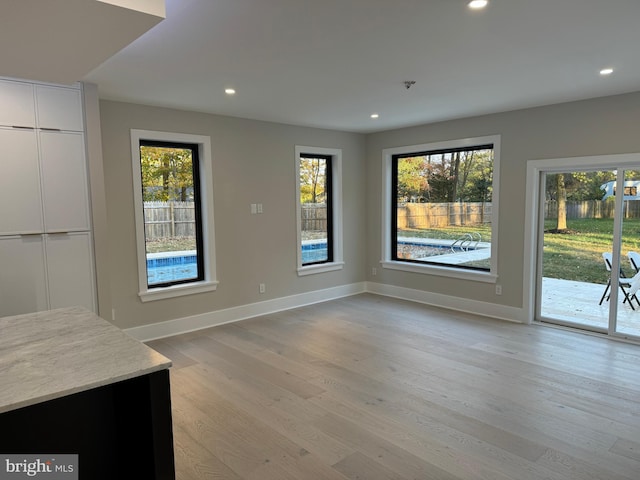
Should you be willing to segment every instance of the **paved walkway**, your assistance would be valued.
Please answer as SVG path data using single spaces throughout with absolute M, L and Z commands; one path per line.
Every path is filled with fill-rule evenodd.
M 438 262 L 449 264 L 460 264 L 474 261 L 483 260 L 490 258 L 491 250 L 489 247 L 479 247 L 478 249 L 465 252 L 460 252 L 441 255 L 436 256 Z M 434 257 L 427 257 L 431 260 L 434 261 Z
M 609 302 L 605 300 L 600 306 L 598 303 L 605 289 L 605 285 L 574 281 L 543 278 L 542 287 L 542 306 L 541 310 L 542 316 L 580 324 L 590 327 L 608 328 Z M 631 335 L 640 336 L 640 306 L 634 303 L 635 311 L 626 303 L 622 304 L 624 297 L 621 291 L 618 299 L 617 328 L 618 332 Z

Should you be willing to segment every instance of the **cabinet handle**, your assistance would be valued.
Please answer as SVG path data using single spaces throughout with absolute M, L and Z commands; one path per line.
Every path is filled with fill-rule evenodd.
M 34 130 L 34 127 L 24 126 L 12 125 L 12 128 L 16 129 L 29 130 Z
M 62 129 L 56 128 L 54 128 L 40 127 L 40 130 L 47 131 L 60 132 L 61 130 Z

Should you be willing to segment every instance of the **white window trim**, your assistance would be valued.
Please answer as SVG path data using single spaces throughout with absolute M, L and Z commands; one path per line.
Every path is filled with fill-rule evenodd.
M 490 135 L 492 136 L 477 137 L 417 145 L 390 148 L 382 150 L 382 167 L 383 171 L 382 180 L 382 238 L 381 267 L 388 269 L 432 275 L 436 275 L 488 283 L 496 283 L 498 279 L 498 272 L 497 256 L 498 250 L 498 238 L 500 158 L 500 135 Z M 419 264 L 392 260 L 391 252 L 392 210 L 393 206 L 391 196 L 392 174 L 392 159 L 394 155 L 400 155 L 408 153 L 476 146 L 493 143 L 494 155 L 492 205 L 492 229 L 491 248 L 490 271 L 488 272 L 449 267 L 445 265 Z
M 296 199 L 297 251 L 297 272 L 299 276 L 321 273 L 343 269 L 344 265 L 343 254 L 342 192 L 342 150 L 338 149 L 317 147 L 295 146 Z M 333 261 L 331 262 L 314 265 L 302 266 L 301 214 L 300 191 L 300 177 L 299 173 L 300 159 L 301 154 L 314 154 L 330 156 L 332 160 L 332 176 L 333 228 Z
M 212 156 L 209 136 L 131 129 L 131 140 L 133 182 L 139 288 L 139 296 L 143 302 L 163 299 L 217 290 L 216 272 L 213 196 Z M 149 289 L 147 283 L 146 255 L 140 157 L 140 140 L 160 141 L 198 144 L 201 211 L 204 264 L 204 280 L 195 282 Z

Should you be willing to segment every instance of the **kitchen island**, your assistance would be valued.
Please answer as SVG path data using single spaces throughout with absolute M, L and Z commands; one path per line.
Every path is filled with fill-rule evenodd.
M 84 308 L 74 307 L 0 318 L 0 455 L 17 454 L 78 454 L 80 478 L 93 480 L 123 478 L 175 480 L 169 376 L 170 360 Z

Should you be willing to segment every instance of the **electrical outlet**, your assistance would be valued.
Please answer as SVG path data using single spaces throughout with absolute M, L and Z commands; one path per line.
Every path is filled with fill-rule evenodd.
M 259 286 L 259 292 L 260 294 L 264 294 L 266 290 L 266 287 L 264 283 L 260 283 Z
M 258 214 L 262 214 L 263 212 L 263 205 L 264 204 L 261 203 L 257 204 L 257 212 Z
M 502 295 L 502 288 L 501 284 L 496 284 L 495 289 L 496 296 L 497 295 Z
M 374 267 L 372 269 L 372 276 L 376 276 L 377 274 L 377 269 L 378 268 Z
M 251 210 L 251 214 L 256 214 L 257 212 L 257 204 L 251 204 L 250 206 Z

